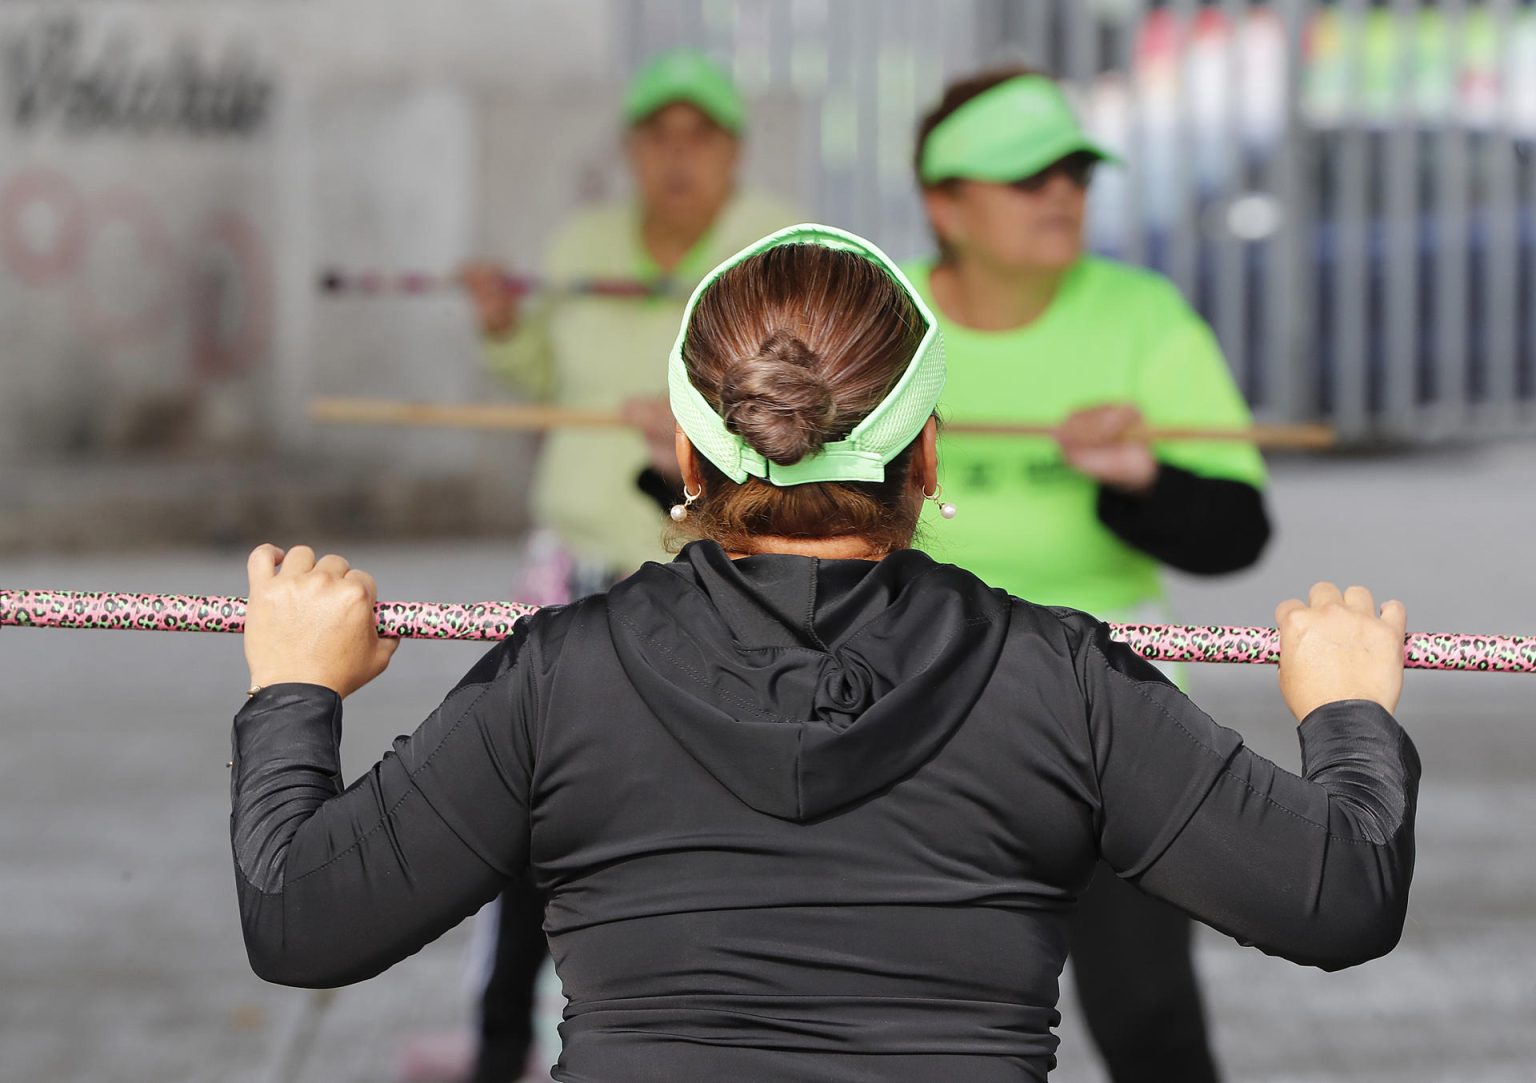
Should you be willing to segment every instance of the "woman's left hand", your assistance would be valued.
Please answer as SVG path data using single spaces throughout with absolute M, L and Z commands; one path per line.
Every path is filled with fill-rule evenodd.
M 343 698 L 384 672 L 400 640 L 378 636 L 375 623 L 376 585 L 368 573 L 352 568 L 342 556 L 329 554 L 317 560 L 312 548 L 300 545 L 285 551 L 266 543 L 253 550 L 248 560 L 249 588 L 244 643 L 253 688 L 292 682 L 312 683 L 331 688 Z
M 1079 410 L 1067 417 L 1056 430 L 1056 437 L 1068 465 L 1104 484 L 1128 492 L 1145 492 L 1157 479 L 1158 464 L 1144 435 L 1144 420 L 1137 407 L 1127 404 L 1112 404 Z

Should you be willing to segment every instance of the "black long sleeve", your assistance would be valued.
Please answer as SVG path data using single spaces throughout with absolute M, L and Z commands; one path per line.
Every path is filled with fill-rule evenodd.
M 1202 476 L 1166 463 L 1159 463 L 1159 473 L 1149 493 L 1135 495 L 1100 485 L 1096 511 L 1101 522 L 1124 541 L 1178 570 L 1200 575 L 1214 575 L 1236 571 L 1251 565 L 1259 558 L 1272 533 L 1261 490 L 1237 480 Z
M 340 699 L 309 683 L 267 687 L 235 717 L 231 830 L 242 924 L 253 970 L 272 982 L 323 987 L 364 980 L 420 949 L 494 896 L 532 863 L 551 899 L 548 930 L 559 947 L 576 1030 L 619 1041 L 612 1064 L 630 1055 L 638 1019 L 664 1027 L 723 1026 L 747 1044 L 762 1038 L 743 1002 L 771 1015 L 793 1006 L 764 988 L 817 992 L 857 987 L 848 1004 L 833 996 L 834 1039 L 894 998 L 911 1010 L 902 1029 L 874 1042 L 947 1043 L 987 1056 L 943 1023 L 991 1003 L 1010 1021 L 991 1030 L 1015 1056 L 1043 1056 L 1071 900 L 1097 856 L 1129 880 L 1262 951 L 1333 970 L 1384 954 L 1400 937 L 1413 867 L 1413 825 L 1419 766 L 1411 741 L 1379 705 L 1353 701 L 1320 707 L 1301 726 L 1303 776 L 1291 775 L 1246 748 L 1089 615 L 1012 601 L 1007 632 L 997 632 L 998 596 L 962 573 L 910 552 L 877 563 L 760 556 L 742 572 L 716 548 L 694 546 L 672 568 L 648 564 L 622 591 L 538 613 L 485 655 L 418 729 L 345 790 L 339 775 Z M 849 761 L 849 786 L 887 769 L 901 780 L 841 812 L 802 822 L 757 812 L 733 786 L 784 784 L 783 761 L 833 773 L 845 768 L 818 743 L 786 741 L 807 724 L 764 714 L 761 704 L 827 695 L 834 706 L 871 687 L 886 666 L 909 675 L 878 700 L 910 709 L 866 710 L 851 727 L 894 720 Z M 850 637 L 839 641 L 844 669 L 821 672 L 831 655 L 805 646 L 759 648 L 781 619 L 748 608 L 743 590 L 771 598 L 774 614 L 803 612 L 806 598 Z M 956 666 L 933 663 L 933 642 L 974 635 L 1002 652 L 976 671 L 973 707 L 955 707 Z M 648 701 L 616 645 L 615 636 L 679 679 L 645 684 L 667 700 Z M 905 757 L 945 707 L 956 730 L 910 770 Z M 910 935 L 937 922 L 953 974 L 939 976 Z M 824 1052 L 818 1015 L 801 1037 L 805 1053 Z M 846 973 L 825 963 L 834 944 L 849 958 Z M 787 760 L 771 760 L 754 741 L 790 749 Z M 850 601 L 874 599 L 881 623 Z
M 1304 773 L 1295 776 L 1246 748 L 1238 734 L 1215 723 L 1129 647 L 1110 639 L 1107 628 L 1095 621 L 1074 652 L 1086 703 L 1101 798 L 1100 853 L 1118 873 L 1242 942 L 1291 960 L 1333 971 L 1386 954 L 1401 935 L 1414 861 L 1413 823 L 1420 766 L 1412 741 L 1383 707 L 1368 701 L 1338 701 L 1313 710 L 1299 728 Z
M 680 501 L 676 483 L 671 482 L 654 467 L 646 466 L 636 477 L 636 487 L 644 495 L 650 498 L 664 514 L 669 512 L 671 507 Z
M 526 869 L 530 762 L 526 731 L 532 685 L 523 672 L 522 633 L 490 649 L 413 735 L 399 738 L 380 762 L 343 792 L 339 771 L 341 700 L 333 690 L 308 683 L 265 687 L 234 718 L 231 831 L 240 909 L 250 963 L 260 977 L 291 986 L 328 987 L 370 978 L 435 939 L 498 894 L 506 880 Z

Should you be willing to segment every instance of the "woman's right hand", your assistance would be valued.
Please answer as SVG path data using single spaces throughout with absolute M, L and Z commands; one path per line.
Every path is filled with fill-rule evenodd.
M 1360 699 L 1375 701 L 1391 712 L 1401 695 L 1406 621 L 1405 607 L 1398 601 L 1387 601 L 1378 613 L 1371 591 L 1358 585 L 1341 592 L 1333 583 L 1320 582 L 1312 586 L 1307 603 L 1292 598 L 1278 605 L 1275 615 L 1280 634 L 1279 682 L 1285 702 L 1299 722 L 1321 705 L 1341 700 Z
M 508 285 L 506 271 L 499 265 L 486 261 L 473 261 L 465 264 L 458 273 L 459 282 L 468 293 L 474 306 L 480 331 L 483 336 L 497 339 L 509 337 L 517 328 L 519 312 L 518 296 Z
M 677 463 L 676 438 L 677 427 L 666 396 L 630 398 L 623 403 L 620 412 L 624 420 L 635 427 L 645 440 L 652 468 L 679 488 L 683 484 Z

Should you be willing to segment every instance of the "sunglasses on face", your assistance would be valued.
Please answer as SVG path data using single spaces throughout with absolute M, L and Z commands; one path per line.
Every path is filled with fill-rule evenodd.
M 1063 175 L 1078 189 L 1087 189 L 1098 160 L 1091 154 L 1075 153 L 1057 161 L 1035 173 L 1011 183 L 1011 187 L 1024 192 L 1038 192 L 1045 188 L 1052 178 L 1059 174 Z

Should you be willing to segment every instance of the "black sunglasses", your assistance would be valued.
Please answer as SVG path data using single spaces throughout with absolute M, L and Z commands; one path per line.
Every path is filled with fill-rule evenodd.
M 1013 182 L 1010 186 L 1023 192 L 1037 192 L 1043 189 L 1056 174 L 1063 174 L 1076 188 L 1087 189 L 1098 161 L 1094 155 L 1084 152 L 1076 152 L 1049 165 L 1037 172 Z

